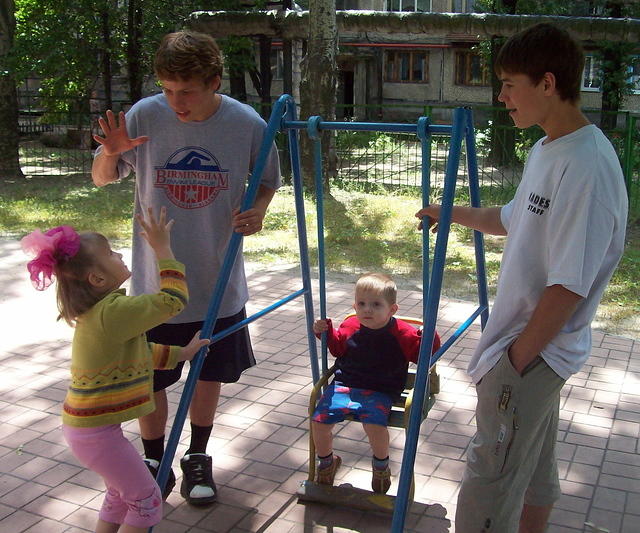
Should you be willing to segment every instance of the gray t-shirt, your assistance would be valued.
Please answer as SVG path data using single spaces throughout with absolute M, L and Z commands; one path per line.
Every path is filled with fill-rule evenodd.
M 136 176 L 135 212 L 141 212 L 150 205 L 157 212 L 161 206 L 166 206 L 168 219 L 175 219 L 171 240 L 175 258 L 185 264 L 190 295 L 189 304 L 183 312 L 168 322 L 183 323 L 204 320 L 232 232 L 232 211 L 241 204 L 247 180 L 259 152 L 265 129 L 265 122 L 254 109 L 224 95 L 217 112 L 205 121 L 182 123 L 168 105 L 164 96 L 160 94 L 143 99 L 134 105 L 126 116 L 128 132 L 131 138 L 143 135 L 149 136 L 149 141 L 121 155 L 117 171 L 120 179 L 134 171 Z M 158 291 L 157 263 L 153 251 L 139 234 L 140 227 L 134 221 L 131 294 L 154 293 Z M 234 264 L 219 312 L 220 317 L 230 316 L 240 311 L 249 299 L 241 249 Z M 280 187 L 280 171 L 277 150 L 273 145 L 260 184 L 272 189 Z

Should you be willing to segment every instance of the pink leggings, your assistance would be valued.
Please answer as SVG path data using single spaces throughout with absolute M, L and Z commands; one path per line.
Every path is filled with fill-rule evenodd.
M 103 478 L 107 489 L 104 501 L 99 514 L 100 519 L 109 523 L 130 525 L 136 527 L 150 527 L 159 523 L 162 517 L 162 499 L 159 487 L 135 448 L 124 436 L 120 424 L 89 428 L 81 428 L 63 425 L 63 434 L 73 454 L 83 465 L 97 473 Z

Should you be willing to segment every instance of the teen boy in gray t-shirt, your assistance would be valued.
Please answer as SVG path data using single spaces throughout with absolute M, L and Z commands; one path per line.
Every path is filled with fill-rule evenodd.
M 100 144 L 91 170 L 95 185 L 102 186 L 134 173 L 136 177 L 135 212 L 166 205 L 168 218 L 176 220 L 171 240 L 176 257 L 186 265 L 192 298 L 184 312 L 170 322 L 150 331 L 147 337 L 154 342 L 181 345 L 200 328 L 233 230 L 247 236 L 260 231 L 266 210 L 280 182 L 278 157 L 274 146 L 268 160 L 254 207 L 242 213 L 238 212 L 248 176 L 252 170 L 263 138 L 265 123 L 252 108 L 216 92 L 220 86 L 222 67 L 220 52 L 214 40 L 206 34 L 184 31 L 166 35 L 156 54 L 154 68 L 164 93 L 143 99 L 117 119 L 110 110 L 100 122 L 104 135 L 95 137 Z M 217 499 L 217 491 L 212 474 L 212 458 L 205 453 L 220 393 L 221 382 L 236 382 L 243 370 L 255 364 L 248 333 L 245 328 L 212 345 L 201 372 L 190 407 L 191 429 L 190 447 L 181 461 L 183 476 L 181 494 L 193 505 L 208 505 Z M 175 371 L 158 371 L 154 377 L 156 411 L 139 420 L 147 465 L 155 474 L 163 455 L 167 410 L 166 387 L 179 380 L 180 368 Z M 219 331 L 242 320 L 248 295 L 241 251 L 234 266 L 225 292 L 215 330 Z M 132 292 L 155 292 L 155 262 L 134 228 Z M 165 496 L 176 482 L 172 471 L 165 490 Z

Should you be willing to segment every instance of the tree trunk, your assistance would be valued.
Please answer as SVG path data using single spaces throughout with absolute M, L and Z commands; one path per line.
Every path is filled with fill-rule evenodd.
M 111 43 L 110 20 L 108 8 L 106 5 L 101 13 L 103 47 L 102 56 L 102 75 L 105 100 L 104 104 L 106 109 L 113 109 L 112 88 L 111 50 Z
M 269 119 L 271 112 L 271 93 L 270 95 L 272 77 L 271 72 L 271 38 L 262 35 L 259 37 L 260 59 L 260 70 L 261 88 L 260 92 L 261 102 L 261 114 L 265 120 Z
M 142 92 L 143 76 L 141 70 L 141 62 L 140 58 L 141 52 L 141 40 L 142 20 L 143 14 L 141 5 L 135 0 L 129 0 L 128 7 L 128 11 L 127 54 L 127 61 L 129 81 L 129 94 L 131 102 L 134 103 L 142 98 Z
M 501 47 L 504 42 L 504 38 L 493 36 L 491 39 L 491 59 L 490 63 L 492 90 L 492 106 L 500 109 L 493 109 L 492 114 L 491 141 L 489 156 L 489 163 L 496 167 L 505 167 L 509 166 L 515 162 L 515 130 L 512 122 L 506 111 L 505 113 L 504 105 L 500 103 L 498 99 L 501 89 L 501 83 L 493 67 Z M 507 14 L 515 15 L 517 6 L 517 0 L 503 0 L 502 5 Z
M 609 131 L 615 129 L 617 124 L 617 115 L 623 100 L 626 84 L 626 71 L 624 59 L 626 53 L 624 44 L 620 45 L 610 45 L 605 48 L 602 55 L 602 77 L 603 81 L 602 86 L 602 96 L 600 126 L 602 130 Z
M 15 31 L 15 5 L 13 0 L 0 0 L 0 180 L 24 178 L 19 161 L 19 126 L 18 122 L 19 108 L 15 81 L 11 73 L 11 69 L 8 64 L 9 55 L 13 42 Z
M 237 71 L 234 69 L 229 69 L 229 73 L 230 93 L 231 97 L 239 101 L 243 102 L 247 102 L 247 93 L 246 88 L 245 73 L 242 71 Z
M 319 115 L 325 120 L 330 121 L 335 119 L 337 71 L 336 61 L 337 49 L 337 32 L 336 23 L 335 0 L 309 0 L 309 36 L 306 53 L 302 62 L 302 79 L 300 88 L 301 100 L 301 118 L 306 119 L 314 115 Z M 302 132 L 301 136 L 302 162 L 305 184 L 311 192 L 315 190 L 313 186 L 314 180 L 313 146 L 306 134 Z M 330 151 L 331 132 L 326 131 L 322 133 L 323 157 L 323 167 L 327 169 Z
M 611 130 L 616 128 L 617 118 L 617 113 L 621 105 L 626 86 L 626 73 L 625 62 L 626 48 L 625 44 L 616 44 L 604 43 L 602 57 L 602 96 L 600 126 L 605 131 Z M 622 18 L 622 3 L 618 1 L 611 1 L 605 3 L 605 9 L 608 17 L 617 18 Z

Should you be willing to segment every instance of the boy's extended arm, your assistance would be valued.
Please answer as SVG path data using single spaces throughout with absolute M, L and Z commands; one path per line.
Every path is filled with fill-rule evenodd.
M 110 156 L 106 155 L 102 152 L 95 157 L 93 161 L 91 174 L 93 182 L 96 186 L 101 187 L 113 182 L 117 181 L 118 177 L 117 172 L 117 164 L 120 157 L 119 154 Z
M 102 152 L 95 157 L 92 167 L 92 177 L 94 184 L 100 187 L 118 180 L 117 168 L 117 164 L 121 154 L 130 150 L 148 141 L 149 136 L 141 136 L 131 139 L 127 129 L 125 113 L 121 111 L 117 118 L 111 110 L 107 110 L 105 116 L 106 118 L 100 117 L 98 121 L 104 136 L 94 135 L 93 139 L 102 146 Z
M 524 369 L 560 331 L 573 314 L 582 297 L 560 285 L 552 285 L 545 289 L 532 315 L 524 329 L 509 349 L 509 358 L 516 371 L 520 374 Z
M 502 223 L 501 218 L 501 207 L 494 207 L 480 208 L 461 206 L 453 206 L 452 213 L 452 222 L 489 234 L 496 235 L 506 235 L 507 232 Z M 425 207 L 416 213 L 417 218 L 421 219 L 427 215 L 431 220 L 430 226 L 439 220 L 441 206 L 436 204 Z

